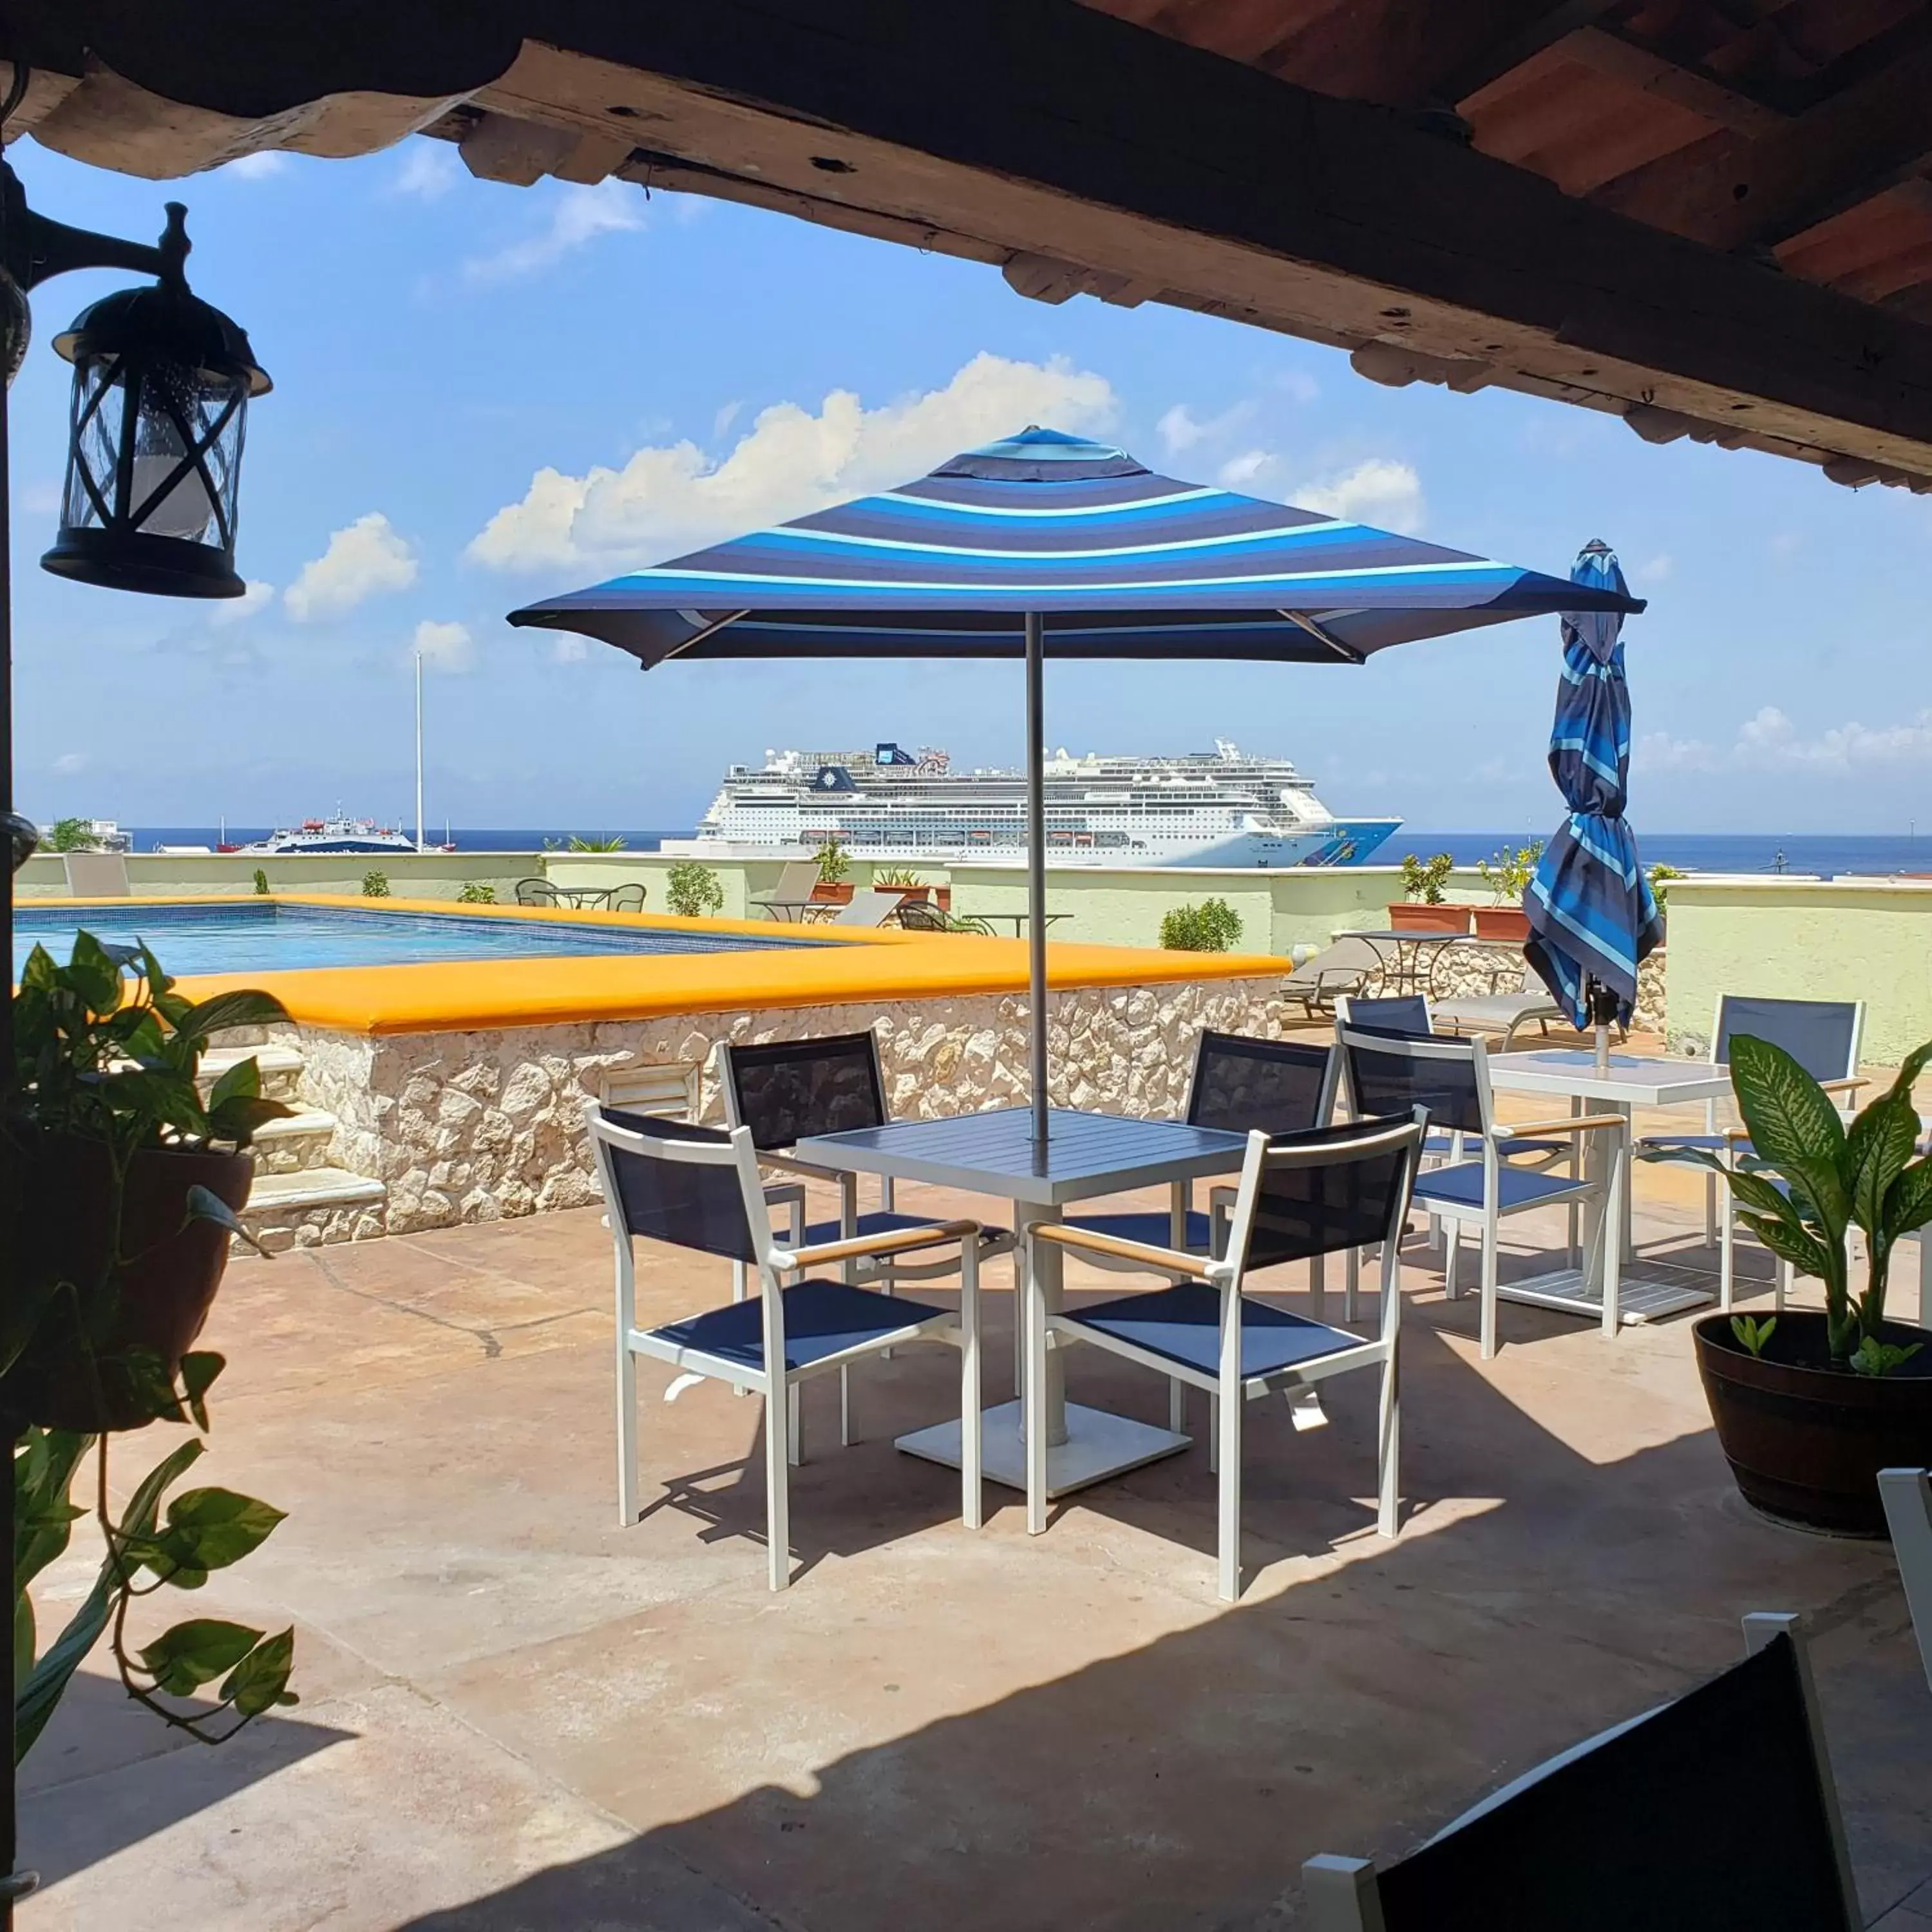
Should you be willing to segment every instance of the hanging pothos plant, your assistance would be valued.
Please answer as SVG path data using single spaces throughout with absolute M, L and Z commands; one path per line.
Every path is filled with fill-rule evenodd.
M 280 1001 L 260 991 L 230 991 L 195 1004 L 181 994 L 148 948 L 105 946 L 82 931 L 64 967 L 36 946 L 13 998 L 14 1060 L 4 1099 L 6 1216 L 14 1276 L 0 1316 L 0 1418 L 12 1446 L 15 1517 L 13 1630 L 16 1762 L 42 1732 L 76 1667 L 105 1634 L 127 1691 L 168 1724 L 206 1742 L 219 1742 L 265 1709 L 287 1703 L 294 1636 L 213 1618 L 190 1618 L 142 1643 L 130 1628 L 140 1600 L 164 1588 L 192 1591 L 259 1546 L 283 1517 L 267 1504 L 220 1487 L 175 1488 L 204 1453 L 208 1395 L 224 1364 L 220 1354 L 190 1348 L 218 1285 L 232 1235 L 250 1239 L 237 1219 L 253 1174 L 248 1147 L 259 1125 L 292 1110 L 261 1095 L 260 1066 L 251 1056 L 225 1070 L 203 1096 L 197 1075 L 212 1034 L 287 1019 Z M 92 1514 L 104 1549 L 92 1589 L 58 1634 L 44 1644 L 29 1586 L 68 1547 L 74 1523 Z M 192 1430 L 116 1507 L 109 1483 L 110 1448 L 118 1436 L 158 1422 Z M 214 1704 L 180 1705 L 212 1684 Z

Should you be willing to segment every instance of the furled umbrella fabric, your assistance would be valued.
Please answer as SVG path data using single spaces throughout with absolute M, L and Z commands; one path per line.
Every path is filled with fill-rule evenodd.
M 1533 934 L 1525 950 L 1532 965 L 1580 1029 L 1594 1019 L 1588 997 L 1592 981 L 1615 997 L 1618 1019 L 1627 1024 L 1636 1004 L 1638 966 L 1662 938 L 1654 896 L 1640 866 L 1635 836 L 1625 820 L 1631 717 L 1618 610 L 1606 608 L 1600 593 L 1623 594 L 1624 580 L 1613 551 L 1596 540 L 1580 554 L 1571 578 L 1599 596 L 1562 615 L 1563 662 L 1548 763 L 1570 813 L 1546 850 L 1522 902 Z
M 1118 448 L 1034 427 L 1018 435 L 955 458 L 922 478 L 512 613 L 510 622 L 584 633 L 635 655 L 646 669 L 674 659 L 810 657 L 1024 657 L 1028 666 L 1030 979 L 1036 1133 L 1045 1130 L 1044 993 L 1042 663 L 1051 658 L 1240 658 L 1359 666 L 1376 650 L 1424 638 L 1567 609 L 1611 614 L 1642 608 L 1619 587 L 1591 588 L 1326 514 L 1159 476 Z

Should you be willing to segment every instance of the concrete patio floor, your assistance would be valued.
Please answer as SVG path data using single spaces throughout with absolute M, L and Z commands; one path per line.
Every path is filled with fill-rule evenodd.
M 22 1858 L 46 1882 L 19 1915 L 22 1932 L 898 1932 L 908 1925 L 1170 1932 L 1299 1924 L 1298 1864 L 1319 1850 L 1393 1856 L 1547 1753 L 1675 1694 L 1742 1654 L 1738 1616 L 1755 1608 L 1806 1612 L 1866 1918 L 1893 1932 L 1932 1927 L 1932 1711 L 1888 1546 L 1813 1539 L 1760 1521 L 1739 1502 L 1708 1426 L 1684 1318 L 1605 1340 L 1580 1322 L 1506 1304 L 1499 1358 L 1478 1361 L 1474 1298 L 1448 1304 L 1420 1242 L 1405 1269 L 1405 1528 L 1393 1544 L 1372 1533 L 1373 1378 L 1345 1378 L 1328 1429 L 1297 1435 L 1278 1400 L 1249 1408 L 1245 1599 L 1231 1608 L 1214 1594 L 1214 1493 L 1202 1447 L 1061 1504 L 1046 1537 L 1027 1538 L 1018 1498 L 992 1486 L 983 1532 L 958 1524 L 956 1478 L 894 1451 L 894 1432 L 945 1415 L 957 1390 L 951 1354 L 911 1351 L 857 1378 L 856 1447 L 838 1448 L 834 1388 L 807 1390 L 808 1464 L 794 1473 L 794 1585 L 765 1590 L 759 1405 L 708 1384 L 664 1405 L 664 1373 L 640 1366 L 645 1520 L 615 1521 L 608 1235 L 590 1210 L 236 1263 L 206 1340 L 230 1355 L 206 1474 L 286 1509 L 289 1520 L 248 1564 L 153 1611 L 297 1625 L 299 1706 L 217 1751 L 178 1742 L 90 1671 L 23 1768 Z M 1640 1241 L 1707 1272 L 1691 1179 L 1644 1170 Z M 691 1311 L 728 1294 L 724 1264 L 640 1250 L 646 1318 Z M 1162 1420 L 1164 1385 L 1090 1350 L 1068 1372 L 1081 1399 Z M 1011 1295 L 992 1293 L 988 1395 L 1008 1375 Z M 79 1553 L 47 1579 L 44 1621 L 86 1587 Z M 1516 1222 L 1504 1271 L 1532 1272 L 1531 1246 L 1558 1231 Z M 1073 1291 L 1123 1282 L 1069 1270 Z

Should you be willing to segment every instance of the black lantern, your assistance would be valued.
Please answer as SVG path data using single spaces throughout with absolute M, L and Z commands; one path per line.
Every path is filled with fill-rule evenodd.
M 52 346 L 74 368 L 69 450 L 60 530 L 43 567 L 65 578 L 122 590 L 200 598 L 240 597 L 246 586 L 234 566 L 236 506 L 248 399 L 271 388 L 242 328 L 176 280 L 112 294 L 88 307 Z

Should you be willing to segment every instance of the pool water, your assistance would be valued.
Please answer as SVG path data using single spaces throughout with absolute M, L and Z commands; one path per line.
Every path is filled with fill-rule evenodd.
M 827 942 L 788 937 L 717 934 L 646 928 L 621 928 L 566 920 L 500 920 L 346 906 L 339 909 L 244 902 L 232 905 L 130 905 L 124 908 L 16 906 L 14 971 L 16 982 L 33 945 L 43 944 L 59 963 L 68 959 L 76 931 L 83 927 L 105 944 L 147 943 L 170 974 L 272 972 L 286 970 L 554 957 L 670 955 L 752 951 L 824 944 Z

